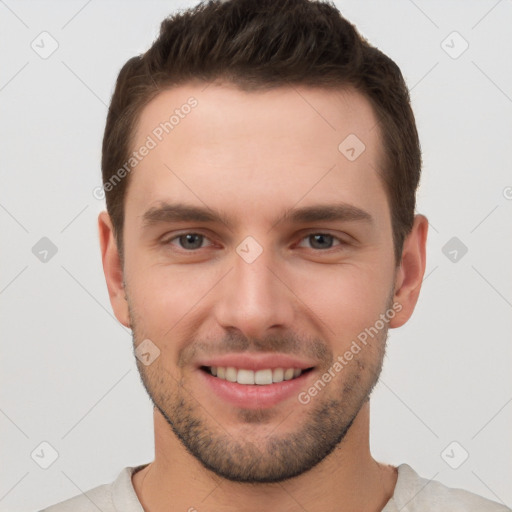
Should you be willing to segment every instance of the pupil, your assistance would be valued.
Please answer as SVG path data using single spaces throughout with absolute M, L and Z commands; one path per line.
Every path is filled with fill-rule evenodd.
M 202 235 L 196 234 L 187 234 L 180 237 L 182 243 L 182 247 L 184 244 L 186 248 L 190 249 L 199 248 L 201 245 L 202 238 L 201 240 Z M 194 238 L 196 239 L 195 244 L 194 242 Z M 192 245 L 187 245 L 190 243 Z
M 320 247 L 316 247 L 319 248 L 326 248 L 325 245 L 322 246 L 322 243 L 327 243 L 328 247 L 327 248 L 330 248 L 332 241 L 332 236 L 330 235 L 322 234 L 318 234 L 316 235 L 312 235 L 314 242 L 312 243 L 313 247 L 318 243 L 316 242 L 320 242 Z

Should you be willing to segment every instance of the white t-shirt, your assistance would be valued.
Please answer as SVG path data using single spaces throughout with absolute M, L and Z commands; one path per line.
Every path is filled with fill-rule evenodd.
M 421 477 L 407 464 L 400 464 L 398 468 L 398 477 L 393 495 L 381 512 L 424 512 L 428 511 L 443 512 L 510 512 L 512 509 L 479 496 L 466 490 L 450 488 L 434 480 L 428 480 Z M 131 478 L 133 472 L 142 469 L 145 465 L 134 467 L 125 467 L 118 476 L 114 482 L 96 487 L 85 494 L 79 495 L 45 509 L 39 512 L 99 512 L 145 512 L 136 495 Z

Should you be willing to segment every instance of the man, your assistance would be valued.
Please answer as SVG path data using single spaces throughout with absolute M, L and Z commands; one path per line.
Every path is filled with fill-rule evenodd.
M 275 1 L 235 0 L 200 5 L 163 21 L 159 38 L 144 55 L 130 59 L 120 71 L 105 129 L 102 169 L 108 211 L 98 217 L 104 271 L 112 305 L 119 322 L 133 330 L 134 349 L 142 381 L 154 404 L 155 460 L 142 466 L 125 468 L 114 482 L 45 510 L 50 512 L 81 511 L 302 511 L 502 511 L 508 509 L 471 493 L 424 480 L 406 463 L 396 467 L 374 461 L 369 450 L 369 397 L 381 371 L 388 329 L 402 326 L 414 312 L 424 273 L 428 219 L 414 212 L 421 165 L 420 147 L 406 85 L 395 63 L 365 41 L 332 5 L 298 0 Z

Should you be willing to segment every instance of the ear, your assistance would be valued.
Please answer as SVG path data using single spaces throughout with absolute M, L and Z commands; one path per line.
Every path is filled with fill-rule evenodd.
M 428 219 L 424 216 L 419 214 L 415 215 L 414 222 L 411 232 L 404 241 L 401 263 L 396 273 L 395 284 L 394 302 L 399 303 L 401 308 L 390 322 L 390 327 L 393 328 L 399 327 L 406 323 L 412 315 L 418 299 L 426 266 L 426 244 L 428 228 Z
M 99 234 L 103 268 L 109 295 L 111 304 L 116 318 L 125 326 L 130 328 L 128 305 L 125 294 L 123 272 L 118 249 L 114 235 L 111 219 L 107 212 L 104 211 L 99 214 L 98 221 Z

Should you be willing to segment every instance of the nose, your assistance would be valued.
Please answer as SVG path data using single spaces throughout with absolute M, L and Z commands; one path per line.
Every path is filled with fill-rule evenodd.
M 282 328 L 286 330 L 292 328 L 293 324 L 296 298 L 289 286 L 283 272 L 273 259 L 270 251 L 263 251 L 253 262 L 248 262 L 235 253 L 233 259 L 233 268 L 222 282 L 215 304 L 216 319 L 219 325 L 226 329 L 237 329 L 248 337 L 257 339 L 267 334 L 270 329 Z

